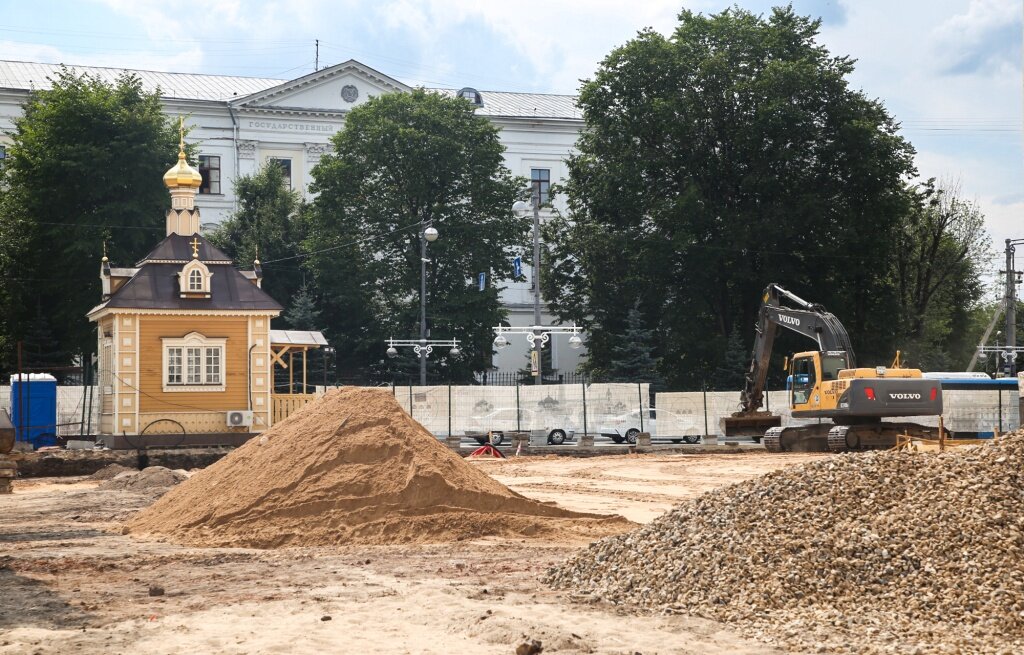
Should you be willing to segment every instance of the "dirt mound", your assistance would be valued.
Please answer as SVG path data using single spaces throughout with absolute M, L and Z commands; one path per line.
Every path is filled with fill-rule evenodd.
M 183 483 L 127 523 L 127 532 L 159 534 L 183 544 L 206 546 L 242 546 L 263 548 L 354 543 L 373 544 L 448 541 L 494 535 L 512 536 L 603 535 L 618 533 L 632 525 L 622 519 L 575 513 L 520 496 L 461 459 L 403 411 L 388 390 L 347 388 L 332 391 Z
M 116 474 L 111 478 L 99 485 L 98 489 L 111 490 L 118 490 L 141 491 L 166 488 L 174 486 L 188 479 L 188 474 L 183 471 L 178 471 L 159 466 L 152 466 L 139 471 L 128 469 Z
M 629 606 L 696 613 L 710 618 L 740 622 L 786 646 L 803 652 L 858 653 L 894 652 L 965 653 L 1024 652 L 1024 436 L 1021 432 L 999 443 L 932 455 L 888 452 L 843 455 L 783 470 L 707 493 L 633 532 L 597 542 L 546 576 L 549 583 Z
M 90 478 L 97 480 L 109 480 L 121 473 L 134 471 L 136 470 L 119 464 L 113 463 L 102 468 L 91 475 Z

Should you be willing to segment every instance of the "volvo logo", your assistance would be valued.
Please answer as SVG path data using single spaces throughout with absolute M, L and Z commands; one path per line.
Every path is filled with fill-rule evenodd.
M 779 313 L 778 316 L 780 322 L 796 326 L 800 326 L 800 319 Z
M 891 400 L 921 400 L 923 396 L 919 393 L 890 393 L 889 395 Z

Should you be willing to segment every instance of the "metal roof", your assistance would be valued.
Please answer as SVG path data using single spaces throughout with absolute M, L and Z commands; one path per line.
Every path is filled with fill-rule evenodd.
M 160 91 L 163 97 L 225 102 L 270 89 L 290 81 L 282 79 L 166 72 L 90 66 L 67 65 L 76 74 L 88 74 L 109 83 L 115 82 L 119 75 L 126 72 L 138 76 L 146 92 Z M 583 115 L 576 104 L 576 96 L 568 95 L 490 91 L 480 91 L 484 105 L 476 111 L 479 115 L 491 117 L 574 119 L 581 120 Z M 50 79 L 60 73 L 61 65 L 55 64 L 0 60 L 0 88 L 27 90 L 51 88 Z M 457 94 L 455 89 L 432 88 L 428 90 L 450 96 Z
M 90 66 L 68 65 L 69 69 L 78 74 L 87 74 L 112 84 L 123 72 L 138 75 L 146 92 L 152 92 L 159 88 L 163 97 L 173 98 L 224 101 L 258 92 L 280 84 L 285 80 L 263 78 L 162 72 Z M 50 79 L 60 73 L 60 64 L 51 64 L 0 60 L 0 87 L 29 90 L 51 88 Z
M 327 341 L 320 331 L 280 330 L 272 329 L 270 332 L 270 340 L 273 345 L 286 345 L 309 346 L 317 347 L 327 345 Z
M 568 95 L 490 91 L 479 91 L 484 105 L 475 111 L 479 115 L 493 117 L 539 118 L 572 119 L 582 120 L 582 114 L 576 103 L 577 97 Z M 428 90 L 455 97 L 457 91 L 453 89 L 432 88 Z

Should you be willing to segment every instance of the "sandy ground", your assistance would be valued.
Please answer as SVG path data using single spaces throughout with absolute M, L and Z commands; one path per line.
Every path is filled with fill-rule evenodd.
M 512 653 L 526 638 L 542 641 L 546 652 L 628 654 L 680 653 L 735 654 L 777 652 L 768 645 L 746 639 L 726 626 L 690 616 L 634 616 L 611 606 L 584 604 L 538 583 L 542 571 L 585 544 L 487 539 L 417 547 L 349 547 L 263 551 L 239 549 L 192 549 L 120 535 L 119 522 L 153 501 L 158 494 L 98 490 L 94 481 L 46 479 L 17 481 L 14 495 L 0 496 L 0 654 L 99 653 L 167 654 L 189 652 L 214 654 L 285 653 Z M 748 454 L 730 455 L 613 456 L 583 459 L 548 457 L 473 463 L 519 492 L 572 509 L 621 514 L 637 522 L 649 521 L 681 500 L 718 486 L 821 456 Z M 164 595 L 150 596 L 152 585 L 163 587 Z

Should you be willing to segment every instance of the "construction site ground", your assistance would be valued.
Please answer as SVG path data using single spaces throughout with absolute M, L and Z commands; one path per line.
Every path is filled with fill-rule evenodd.
M 486 539 L 436 545 L 312 548 L 271 550 L 187 548 L 120 534 L 120 522 L 155 499 L 156 493 L 97 489 L 98 482 L 83 478 L 41 478 L 16 481 L 14 494 L 0 497 L 0 653 L 220 653 L 515 653 L 516 646 L 531 638 L 542 642 L 546 653 L 775 653 L 771 645 L 748 638 L 722 624 L 686 615 L 648 616 L 630 614 L 612 605 L 574 603 L 567 594 L 550 590 L 538 581 L 545 570 L 586 544 L 580 542 Z M 473 463 L 520 494 L 575 510 L 622 515 L 636 522 L 648 522 L 682 500 L 725 484 L 828 455 L 770 453 L 736 454 L 640 454 L 577 459 L 553 456 L 477 461 Z

